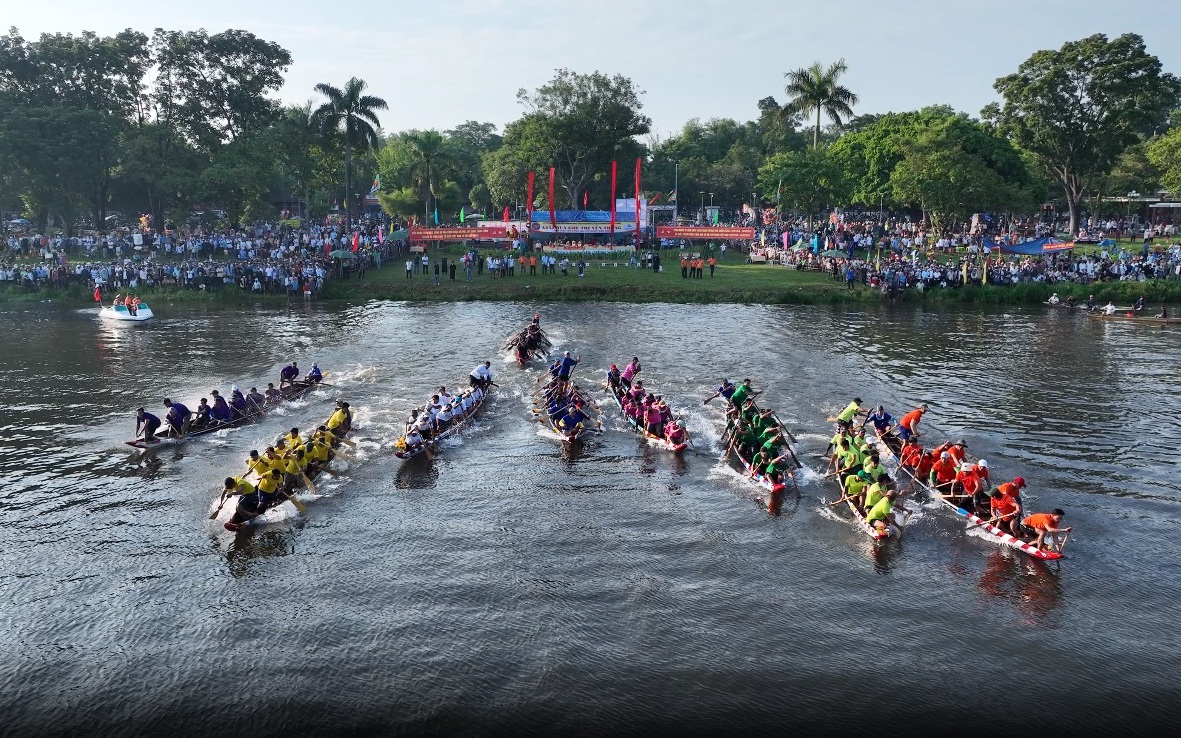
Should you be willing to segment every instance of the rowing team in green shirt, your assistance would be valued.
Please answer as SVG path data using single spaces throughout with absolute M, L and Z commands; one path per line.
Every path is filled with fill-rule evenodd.
M 749 378 L 736 387 L 725 380 L 717 392 L 705 402 L 719 396 L 727 397 L 730 402 L 727 412 L 727 429 L 723 440 L 728 443 L 726 455 L 734 450 L 749 466 L 749 476 L 753 478 L 761 476 L 777 485 L 783 484 L 785 475 L 790 476 L 800 465 L 789 445 L 795 439 L 782 426 L 772 410 L 760 410 L 753 399 L 758 393 L 751 390 Z
M 901 532 L 901 528 L 893 513 L 893 507 L 899 496 L 890 477 L 882 466 L 878 451 L 866 440 L 864 427 L 851 430 L 842 425 L 831 441 L 832 454 L 829 461 L 829 476 L 837 475 L 843 495 L 835 504 L 849 501 L 864 515 L 867 523 L 878 531 L 886 531 L 891 524 Z

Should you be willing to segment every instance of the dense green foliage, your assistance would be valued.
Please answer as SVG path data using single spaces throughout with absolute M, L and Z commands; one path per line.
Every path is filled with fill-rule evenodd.
M 468 120 L 448 130 L 381 131 L 378 114 L 387 104 L 356 77 L 343 86 L 315 85 L 316 102 L 284 108 L 274 99 L 292 59 L 286 49 L 245 31 L 155 31 L 151 36 L 129 29 L 112 36 L 51 34 L 27 41 L 14 30 L 0 37 L 0 210 L 23 212 L 40 229 L 110 228 L 149 212 L 156 224 L 192 222 L 199 212 L 223 211 L 232 223 L 277 215 L 277 207 L 318 218 L 334 209 L 355 214 L 375 178 L 382 209 L 401 218 L 453 221 L 463 212 L 498 216 L 503 208 L 524 210 L 527 172 L 537 172 L 533 207 L 547 207 L 547 169 L 556 168 L 558 207 L 609 208 L 611 161 L 618 161 L 617 197 L 634 197 L 633 168 L 637 157 L 644 161 L 643 190 L 650 202 L 677 204 L 683 216 L 710 202 L 733 209 L 752 201 L 813 217 L 834 207 L 904 210 L 940 225 L 957 223 L 976 212 L 1029 213 L 1059 187 L 1075 224 L 1087 198 L 1100 213 L 1103 198 L 1163 186 L 1181 193 L 1181 136 L 1177 127 L 1181 85 L 1133 33 L 1110 39 L 1100 34 L 1035 54 L 994 85 L 1003 101 L 983 110 L 984 123 L 944 106 L 854 117 L 857 95 L 842 84 L 847 65 L 815 63 L 786 73 L 783 104 L 769 96 L 757 101 L 752 119 L 692 119 L 671 137 L 652 133 L 641 92 L 627 76 L 560 70 L 537 90 L 517 92 L 523 115 L 506 125 Z

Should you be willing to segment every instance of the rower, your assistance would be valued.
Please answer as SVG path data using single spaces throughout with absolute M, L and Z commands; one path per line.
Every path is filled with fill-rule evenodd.
M 917 438 L 920 434 L 918 430 L 918 425 L 928 408 L 928 404 L 924 404 L 917 408 L 907 413 L 900 419 L 898 426 L 898 434 L 901 439 L 905 441 L 912 438 Z
M 865 511 L 868 511 L 876 506 L 878 502 L 886 496 L 889 491 L 889 476 L 883 472 L 878 473 L 876 477 L 870 472 L 866 472 L 868 477 L 873 481 L 864 489 L 864 500 L 858 500 L 858 507 Z
M 644 412 L 644 416 L 645 430 L 650 434 L 658 438 L 663 437 L 663 415 L 656 402 L 649 403 Z
M 951 500 L 956 502 L 959 507 L 970 512 L 975 513 L 981 504 L 986 506 L 989 498 L 983 492 L 980 478 L 975 474 L 974 466 L 966 462 L 961 464 L 951 488 Z M 983 495 L 983 502 L 980 500 Z
M 273 383 L 268 383 L 264 395 L 266 402 L 272 404 L 278 402 L 282 399 L 282 394 L 279 390 L 275 388 Z
M 1021 497 L 1021 491 L 1026 487 L 1026 482 L 1023 477 L 1016 477 L 1010 482 L 1006 482 L 998 485 L 991 495 L 990 506 L 994 517 L 999 517 L 998 527 L 1005 529 L 1016 537 L 1019 533 L 1018 524 L 1023 514 L 1023 503 Z M 998 499 L 998 493 L 1002 499 Z
M 217 390 L 212 390 L 211 393 L 213 400 L 210 415 L 213 420 L 222 423 L 227 423 L 231 421 L 232 417 L 232 412 L 229 406 Z
M 322 381 L 323 375 L 321 371 L 315 363 L 313 363 L 312 368 L 307 375 L 305 379 L 306 383 L 318 384 Z
M 897 495 L 894 491 L 890 490 L 870 509 L 866 513 L 866 522 L 878 531 L 888 531 L 889 525 L 893 525 L 901 533 L 902 528 L 898 524 L 892 511 Z
M 1117 311 L 1116 307 L 1113 301 L 1109 301 L 1109 302 L 1103 309 L 1103 313 L 1108 316 L 1115 315 Z
M 1065 513 L 1062 509 L 1055 509 L 1048 513 L 1038 513 L 1028 516 L 1021 521 L 1022 525 L 1036 535 L 1035 546 L 1041 550 L 1048 550 L 1059 551 L 1061 547 L 1058 538 L 1058 533 L 1068 533 L 1073 529 L 1069 527 L 1063 528 L 1058 527 Z M 1052 537 L 1053 543 L 1052 547 L 1045 547 L 1045 538 L 1048 533 Z
M 164 398 L 164 406 L 167 408 L 165 420 L 168 424 L 170 429 L 168 434 L 176 436 L 182 436 L 187 433 L 190 420 L 192 413 L 186 406 L 181 403 L 173 403 L 170 398 Z
M 894 419 L 885 409 L 883 405 L 879 405 L 875 411 L 867 416 L 861 425 L 862 429 L 868 424 L 873 424 L 878 438 L 884 438 L 890 431 L 894 423 Z
M 491 369 L 491 361 L 486 361 L 483 365 L 479 365 L 470 373 L 469 382 L 471 387 L 484 387 L 493 384 L 493 375 Z
M 250 451 L 247 461 L 247 471 L 244 473 L 247 475 L 253 472 L 261 478 L 269 471 L 269 464 L 267 459 L 259 454 L 258 450 L 256 449 Z
M 1166 306 L 1162 304 L 1160 311 L 1156 317 L 1161 319 L 1165 319 L 1169 318 Z
M 207 398 L 202 397 L 195 412 L 195 416 L 191 425 L 195 427 L 203 427 L 209 424 L 211 420 L 211 416 L 212 408 L 209 406 Z
M 664 431 L 665 438 L 672 444 L 677 445 L 687 442 L 688 437 L 683 420 L 677 419 L 666 424 Z
M 1061 301 L 1056 292 L 1051 295 L 1048 301 L 1048 304 L 1053 305 L 1058 305 Z
M 641 370 L 641 366 L 638 357 L 633 357 L 621 372 L 620 377 L 622 382 L 626 387 L 630 387 L 635 377 Z
M 300 371 L 295 360 L 288 365 L 282 368 L 280 375 L 280 390 L 289 385 L 293 385 L 299 376 Z
M 257 387 L 252 387 L 246 397 L 247 401 L 254 411 L 261 411 L 266 402 L 266 397 L 258 391 Z
M 283 436 L 281 440 L 285 441 L 292 448 L 297 448 L 303 446 L 304 443 L 300 435 L 298 427 L 292 427 L 290 431 Z
M 869 414 L 861 408 L 861 398 L 857 397 L 852 400 L 836 417 L 836 422 L 838 427 L 843 427 L 847 429 L 852 429 L 853 424 L 857 416 L 865 416 Z
M 869 474 L 863 470 L 847 476 L 842 484 L 842 488 L 844 492 L 843 499 L 852 501 L 856 506 L 860 507 L 866 489 L 870 483 Z
M 453 406 L 450 402 L 443 405 L 439 412 L 435 417 L 435 431 L 436 435 L 444 431 L 450 424 L 453 418 Z
M 232 386 L 231 397 L 229 404 L 232 412 L 232 416 L 236 419 L 245 417 L 248 413 L 249 409 L 245 397 L 236 386 Z
M 351 414 L 349 410 L 349 403 L 338 400 L 336 409 L 331 416 L 327 424 L 328 430 L 339 436 L 345 435 L 351 427 Z
M 952 484 L 956 481 L 957 465 L 947 451 L 941 451 L 932 466 L 927 481 L 936 493 L 942 493 L 944 497 L 950 489 Z
M 1089 295 L 1085 303 L 1085 305 L 1090 313 L 1096 310 L 1097 306 L 1094 295 Z
M 583 427 L 585 422 L 589 420 L 589 416 L 583 411 L 583 404 L 580 400 L 576 400 L 573 405 L 573 409 L 567 411 L 558 423 L 559 428 L 568 435 Z
M 404 439 L 407 452 L 414 452 L 423 447 L 425 441 L 420 432 L 415 428 L 411 428 L 407 433 Z
M 728 402 L 729 402 L 736 388 L 736 386 L 727 379 L 723 379 L 714 394 L 704 400 L 702 404 L 708 404 L 711 400 L 720 396 Z
M 529 329 L 535 329 L 540 331 L 540 318 L 539 313 L 535 313 L 529 325 Z
M 1140 313 L 1146 310 L 1147 305 L 1145 296 L 1141 295 L 1140 297 L 1136 299 L 1133 305 L 1133 313 Z
M 1073 295 L 1068 295 L 1066 300 L 1066 304 L 1068 308 L 1073 309 L 1076 307 L 1076 297 Z
M 136 436 L 139 437 L 142 432 L 145 443 L 151 444 L 156 442 L 155 431 L 160 427 L 161 423 L 160 419 L 156 416 L 150 413 L 146 412 L 145 408 L 141 407 L 136 410 L 137 416 Z

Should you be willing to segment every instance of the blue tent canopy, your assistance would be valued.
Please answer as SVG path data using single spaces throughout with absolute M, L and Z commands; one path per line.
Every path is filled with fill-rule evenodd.
M 1064 250 L 1064 247 L 1069 248 L 1071 244 L 1066 244 L 1058 238 L 1046 237 L 1015 244 L 999 244 L 991 239 L 985 240 L 985 245 L 990 249 L 998 249 L 1003 253 L 1030 255 L 1041 255 L 1047 251 L 1055 251 Z

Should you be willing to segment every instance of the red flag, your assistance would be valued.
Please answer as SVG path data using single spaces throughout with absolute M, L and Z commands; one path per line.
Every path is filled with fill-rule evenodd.
M 528 174 L 527 183 L 527 223 L 531 223 L 532 218 L 534 195 L 535 173 L 531 170 Z
M 101 293 L 100 288 L 96 286 L 94 293 L 94 298 L 96 301 L 101 303 Z
M 636 220 L 636 239 L 638 243 L 641 237 L 641 224 L 640 220 L 641 214 L 641 158 L 638 157 L 636 161 L 635 178 L 635 198 Z
M 326 256 L 330 257 L 331 255 L 331 248 L 330 243 L 326 242 L 325 241 L 324 247 L 325 245 L 325 250 Z
M 549 207 L 549 212 L 551 224 L 555 232 L 557 231 L 556 224 L 556 215 L 554 198 L 555 196 L 555 167 L 549 168 L 549 185 L 548 189 Z
M 383 229 L 382 225 L 379 225 L 378 234 L 378 238 L 379 244 L 383 244 L 384 243 L 383 234 Z
M 510 214 L 509 207 L 506 205 L 504 209 L 503 216 L 503 220 L 506 224 L 510 219 Z
M 612 160 L 611 173 L 611 187 L 610 216 L 611 220 L 610 225 L 610 233 L 613 237 L 615 231 L 616 209 L 616 194 L 617 172 L 617 162 Z
M 588 191 L 584 191 L 584 196 L 583 200 L 584 210 L 585 210 L 588 204 Z

